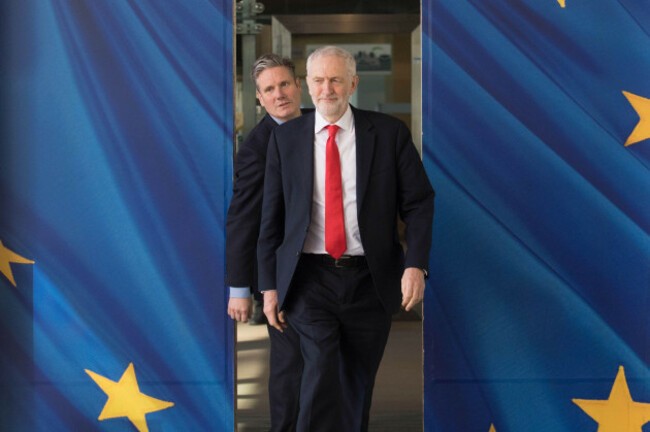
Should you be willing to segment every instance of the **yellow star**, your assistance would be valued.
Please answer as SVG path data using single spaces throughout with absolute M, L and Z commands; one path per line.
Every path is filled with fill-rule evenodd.
M 2 241 L 0 241 L 0 272 L 11 282 L 14 287 L 16 287 L 16 283 L 14 279 L 10 264 L 11 263 L 29 264 L 33 264 L 34 261 L 29 260 L 20 256 L 13 252 L 3 246 Z
M 650 138 L 650 99 L 635 95 L 625 91 L 622 92 L 635 110 L 640 118 L 639 122 L 626 141 L 625 146 L 628 146 Z
M 127 417 L 140 432 L 148 432 L 148 427 L 146 422 L 145 415 L 149 413 L 166 409 L 174 405 L 174 403 L 160 400 L 146 395 L 140 392 L 132 363 L 131 362 L 118 382 L 115 382 L 86 369 L 85 371 L 107 395 L 108 399 L 98 419 L 99 420 L 121 417 Z
M 492 423 L 489 430 L 489 432 L 496 432 L 496 429 Z
M 636 402 L 632 400 L 627 383 L 623 367 L 620 366 L 608 400 L 595 400 L 573 399 L 573 402 L 577 405 L 599 424 L 598 432 L 642 432 L 642 426 L 650 420 L 650 404 Z
M 558 0 L 558 2 L 561 6 L 563 9 L 565 6 L 565 0 Z

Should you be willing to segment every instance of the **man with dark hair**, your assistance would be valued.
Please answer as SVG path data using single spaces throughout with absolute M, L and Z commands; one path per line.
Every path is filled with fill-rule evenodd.
M 251 314 L 250 292 L 257 289 L 257 272 L 256 249 L 260 223 L 264 177 L 268 141 L 272 130 L 279 124 L 300 116 L 300 97 L 302 89 L 299 78 L 295 77 L 295 68 L 290 60 L 274 54 L 267 54 L 258 58 L 252 66 L 251 77 L 256 85 L 256 96 L 268 113 L 250 133 L 242 145 L 236 157 L 234 171 L 234 190 L 226 221 L 226 284 L 231 288 L 227 314 L 236 321 L 247 322 Z M 303 366 L 298 336 L 282 315 L 277 319 L 281 324 L 276 328 L 269 326 L 268 330 L 271 344 L 269 383 L 269 394 L 272 432 L 292 432 L 296 430 L 301 375 Z
M 358 84 L 354 58 L 342 48 L 328 46 L 314 51 L 307 60 L 307 84 L 316 109 L 275 129 L 271 135 L 268 148 L 261 227 L 258 246 L 259 286 L 265 297 L 265 311 L 270 325 L 280 328 L 284 312 L 299 336 L 304 365 L 297 432 L 367 432 L 374 382 L 391 326 L 391 316 L 402 305 L 407 311 L 423 299 L 431 243 L 434 193 L 407 128 L 401 121 L 384 114 L 356 109 L 348 103 Z M 407 251 L 405 255 L 398 237 L 398 214 L 406 224 Z

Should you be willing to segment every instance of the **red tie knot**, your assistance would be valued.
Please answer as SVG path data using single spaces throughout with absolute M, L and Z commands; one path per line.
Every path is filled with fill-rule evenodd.
M 329 125 L 325 127 L 328 129 L 329 134 L 329 138 L 331 138 L 335 137 L 336 134 L 340 127 L 337 125 Z

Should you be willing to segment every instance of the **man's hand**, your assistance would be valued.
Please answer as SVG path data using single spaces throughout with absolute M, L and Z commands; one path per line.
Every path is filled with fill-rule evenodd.
M 418 268 L 410 267 L 405 269 L 401 281 L 402 299 L 403 297 L 402 305 L 407 312 L 414 306 L 423 300 L 425 287 L 424 276 L 424 271 Z
M 245 298 L 230 298 L 228 305 L 228 315 L 234 320 L 246 323 L 250 317 L 252 312 L 252 302 L 249 296 Z
M 288 326 L 284 316 L 284 312 L 278 312 L 278 305 L 277 290 L 270 290 L 263 293 L 264 297 L 264 304 L 263 311 L 267 318 L 268 324 L 276 329 L 281 332 Z

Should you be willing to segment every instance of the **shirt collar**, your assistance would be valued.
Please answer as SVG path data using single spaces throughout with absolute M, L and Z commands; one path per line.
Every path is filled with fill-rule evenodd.
M 272 115 L 270 114 L 268 115 L 279 125 L 283 124 L 285 122 L 281 120 L 280 120 Z
M 281 125 L 287 121 L 289 120 L 281 120 L 275 117 L 269 113 L 267 112 L 270 117 L 279 125 Z M 299 111 L 299 116 L 302 115 L 302 110 Z
M 340 127 L 340 129 L 347 131 L 351 131 L 353 123 L 353 115 L 349 103 L 345 112 L 338 121 L 334 123 L 336 125 Z M 330 124 L 316 109 L 315 112 L 315 133 L 317 133 Z

